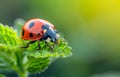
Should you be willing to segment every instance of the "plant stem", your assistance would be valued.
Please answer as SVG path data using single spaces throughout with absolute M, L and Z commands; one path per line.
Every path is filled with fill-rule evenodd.
M 19 76 L 20 77 L 28 77 L 28 73 L 27 72 L 23 72 L 19 71 L 21 72 L 17 72 Z

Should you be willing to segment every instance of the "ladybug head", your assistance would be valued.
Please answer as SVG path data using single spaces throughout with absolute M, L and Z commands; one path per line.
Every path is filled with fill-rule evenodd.
M 44 29 L 44 34 L 43 38 L 44 40 L 48 40 L 52 42 L 58 41 L 57 40 L 59 37 L 59 35 L 57 31 L 48 25 L 47 24 L 43 26 L 42 27 L 43 31 Z

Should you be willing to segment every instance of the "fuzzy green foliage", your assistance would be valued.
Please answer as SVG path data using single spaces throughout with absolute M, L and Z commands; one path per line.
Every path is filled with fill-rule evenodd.
M 41 48 L 42 46 L 41 50 L 36 50 L 38 46 L 37 47 L 37 42 L 33 44 L 31 44 L 29 48 L 22 48 L 20 47 L 26 45 L 26 44 L 28 41 L 21 40 L 19 36 L 18 36 L 16 31 L 13 28 L 0 24 L 0 69 L 1 71 L 6 70 L 4 71 L 11 70 L 15 71 L 17 72 L 19 76 L 24 76 L 20 74 L 24 73 L 23 74 L 27 72 L 35 73 L 44 71 L 50 64 L 53 60 L 58 58 L 61 57 L 67 57 L 72 55 L 71 51 L 71 47 L 69 47 L 67 42 L 66 41 L 65 42 L 63 38 L 59 38 L 58 40 L 58 44 L 54 46 L 54 51 L 53 51 L 47 46 L 46 46 L 44 41 L 40 42 Z M 53 45 L 53 43 L 51 42 L 48 44 Z
M 15 46 L 15 44 L 16 46 L 18 41 L 15 40 L 18 40 L 16 33 L 12 28 L 7 26 L 6 24 L 5 28 L 1 23 L 0 26 L 0 44 L 13 45 Z
M 45 66 L 49 66 L 50 62 L 50 59 L 46 57 L 47 58 L 32 58 L 30 62 L 29 61 L 29 65 L 27 69 L 28 71 L 33 73 L 38 72 L 42 72 L 44 68 L 45 70 L 47 67 Z

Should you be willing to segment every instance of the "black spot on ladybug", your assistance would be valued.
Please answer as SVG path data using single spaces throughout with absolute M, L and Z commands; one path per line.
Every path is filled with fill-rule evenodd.
M 46 24 L 42 26 L 42 29 L 47 29 L 48 30 L 50 26 L 47 24 Z
M 31 32 L 29 35 L 32 39 L 33 35 Z
M 24 36 L 24 28 L 22 31 L 22 36 Z
M 34 22 L 32 22 L 29 24 L 29 28 L 32 28 L 34 26 Z
M 37 35 L 40 36 L 41 36 L 39 32 Z

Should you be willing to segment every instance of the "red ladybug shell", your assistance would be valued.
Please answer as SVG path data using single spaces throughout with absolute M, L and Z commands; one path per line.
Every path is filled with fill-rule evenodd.
M 42 30 L 42 26 L 47 24 L 48 25 L 53 29 L 54 29 L 54 25 L 53 25 L 50 23 L 48 21 L 36 18 L 37 19 L 32 19 L 26 22 L 22 28 L 21 38 L 24 40 L 39 40 L 43 37 L 44 33 L 43 28 Z

